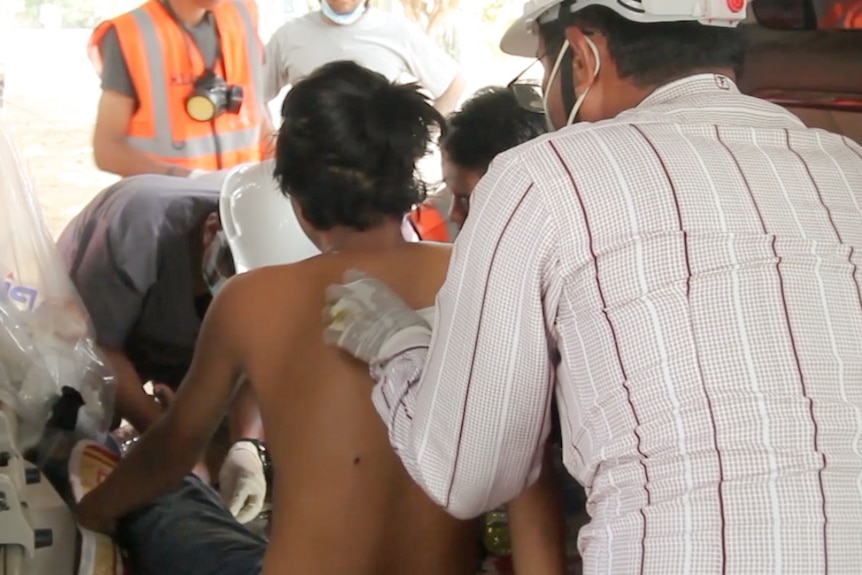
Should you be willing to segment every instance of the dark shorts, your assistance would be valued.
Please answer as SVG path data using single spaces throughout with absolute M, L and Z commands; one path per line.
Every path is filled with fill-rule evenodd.
M 139 510 L 128 515 L 118 525 L 117 540 L 128 556 L 130 572 L 134 575 L 259 575 L 262 569 L 267 542 L 238 522 L 224 506 L 216 492 L 195 476 L 190 475 L 184 481 L 181 487 Z

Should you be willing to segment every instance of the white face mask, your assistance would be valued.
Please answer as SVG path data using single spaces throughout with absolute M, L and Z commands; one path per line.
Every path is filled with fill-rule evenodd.
M 553 131 L 557 129 L 552 123 L 548 105 L 549 94 L 559 70 L 564 56 L 571 47 L 567 39 L 563 45 L 559 53 L 551 72 L 547 85 L 543 91 L 543 101 L 546 121 L 550 130 Z M 579 111 L 600 71 L 601 63 L 600 57 L 596 46 L 590 38 L 586 36 L 586 40 L 596 61 L 596 65 L 590 85 L 577 98 L 571 110 L 567 121 L 566 126 L 573 124 Z
M 353 24 L 363 16 L 367 8 L 367 2 L 364 1 L 358 5 L 354 11 L 346 14 L 340 14 L 333 9 L 326 0 L 321 0 L 321 10 L 324 16 L 336 24 L 344 26 Z

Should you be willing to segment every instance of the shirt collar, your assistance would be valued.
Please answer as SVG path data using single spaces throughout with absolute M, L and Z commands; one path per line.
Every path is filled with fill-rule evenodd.
M 682 78 L 659 87 L 640 102 L 638 108 L 655 106 L 665 104 L 684 97 L 711 92 L 729 94 L 741 94 L 734 81 L 726 75 L 711 73 L 703 73 Z

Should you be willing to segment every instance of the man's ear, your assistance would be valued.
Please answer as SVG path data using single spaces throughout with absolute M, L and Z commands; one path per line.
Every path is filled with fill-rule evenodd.
M 606 49 L 606 42 L 604 37 L 598 34 L 587 35 L 579 26 L 568 26 L 565 33 L 573 53 L 573 70 L 576 81 L 575 89 L 578 94 L 582 93 L 595 82 L 596 72 L 599 64 L 590 42 L 594 43 L 600 54 Z

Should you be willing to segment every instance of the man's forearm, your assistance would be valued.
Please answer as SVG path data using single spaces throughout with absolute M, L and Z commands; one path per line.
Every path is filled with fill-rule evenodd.
M 409 441 L 415 400 L 415 388 L 421 377 L 431 338 L 431 332 L 427 327 L 423 329 L 412 329 L 407 336 L 392 339 L 384 345 L 380 352 L 380 358 L 371 365 L 371 372 L 377 383 L 372 394 L 373 403 L 388 429 L 391 444 L 395 450 L 404 453 Z
M 397 452 L 405 452 L 412 422 L 414 399 L 410 389 L 421 380 L 423 360 L 427 352 L 427 348 L 405 352 L 372 370 L 378 383 L 374 388 L 372 396 L 373 403 L 389 432 L 390 443 Z
M 261 124 L 260 143 L 261 159 L 266 160 L 274 157 L 275 147 L 275 132 L 274 125 L 268 107 L 263 104 L 261 112 L 262 121 Z
M 460 72 L 455 77 L 445 92 L 438 98 L 434 101 L 434 106 L 442 115 L 447 116 L 453 112 L 457 107 L 459 103 L 466 86 L 466 82 Z
M 157 174 L 184 177 L 192 172 L 186 168 L 166 163 L 153 159 L 124 141 L 113 142 L 109 145 L 98 146 L 94 151 L 96 165 L 99 169 L 125 177 L 142 174 Z
M 102 522 L 113 522 L 141 506 L 154 500 L 179 485 L 185 475 L 189 473 L 200 454 L 181 452 L 171 446 L 175 442 L 176 434 L 181 432 L 170 418 L 163 418 L 154 424 L 121 462 L 117 469 L 109 475 L 101 485 L 82 501 L 90 516 L 97 515 Z
M 116 396 L 115 403 L 115 414 L 120 418 L 128 420 L 135 429 L 142 433 L 160 418 L 164 409 L 153 398 L 145 392 L 142 381 L 135 369 L 123 351 L 102 347 L 100 350 L 114 372 Z

